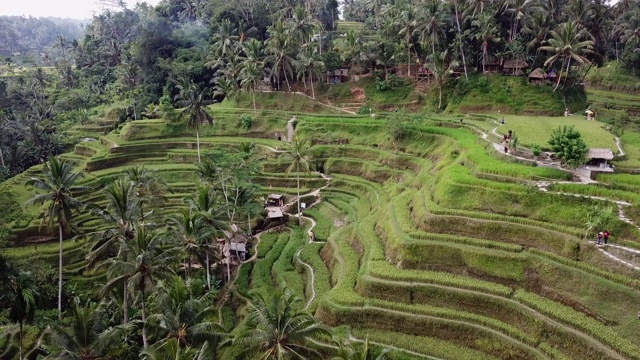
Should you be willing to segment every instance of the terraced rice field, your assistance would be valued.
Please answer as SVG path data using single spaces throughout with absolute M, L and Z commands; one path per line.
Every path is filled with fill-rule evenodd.
M 242 291 L 266 289 L 283 282 L 304 300 L 300 303 L 326 324 L 333 326 L 349 325 L 353 337 L 391 348 L 393 358 L 493 359 L 640 359 L 639 272 L 611 257 L 612 249 L 597 247 L 583 236 L 585 217 L 601 200 L 540 192 L 530 183 L 534 180 L 560 181 L 570 179 L 564 171 L 527 165 L 496 156 L 492 147 L 467 128 L 458 128 L 455 118 L 426 119 L 409 127 L 407 137 L 394 144 L 389 141 L 383 119 L 297 113 L 296 136 L 313 139 L 315 154 L 312 164 L 321 164 L 330 181 L 315 173 L 303 177 L 302 194 L 321 188 L 320 202 L 304 213 L 315 221 L 316 243 L 309 243 L 306 231 L 312 222 L 308 219 L 301 230 L 294 221 L 276 231 L 261 234 L 253 253 L 255 258 L 236 269 L 235 287 Z M 88 173 L 83 182 L 95 189 L 82 197 L 103 203 L 96 191 L 133 165 L 144 164 L 157 171 L 174 191 L 159 213 L 170 214 L 180 207 L 180 200 L 196 191 L 194 137 L 187 131 L 167 139 L 162 121 L 131 122 L 120 132 L 101 137 L 100 141 L 78 145 L 72 156 Z M 220 109 L 218 129 L 202 130 L 202 149 L 238 147 L 241 142 L 255 142 L 264 161 L 258 181 L 265 193 L 278 189 L 293 199 L 295 179 L 285 177 L 273 151 L 283 147 L 275 133 L 283 134 L 293 113 L 261 113 L 254 129 L 244 133 L 232 126 L 244 109 Z M 68 243 L 66 274 L 81 286 L 90 286 L 101 274 L 84 270 L 85 259 L 72 253 L 79 244 Z M 612 242 L 640 249 L 640 232 L 635 225 L 616 219 L 611 230 Z M 640 191 L 640 181 L 633 177 L 614 178 L 606 178 L 622 195 Z M 97 223 L 91 214 L 82 214 L 77 218 L 82 229 L 89 232 Z M 349 140 L 347 144 L 330 143 L 322 133 Z M 55 253 L 43 247 L 36 256 L 55 259 Z M 229 308 L 221 311 L 222 321 L 232 321 Z M 36 220 L 22 233 L 25 237 L 35 232 Z M 632 218 L 637 198 L 628 197 L 634 205 L 625 209 Z M 605 185 L 596 185 L 594 192 L 606 190 Z

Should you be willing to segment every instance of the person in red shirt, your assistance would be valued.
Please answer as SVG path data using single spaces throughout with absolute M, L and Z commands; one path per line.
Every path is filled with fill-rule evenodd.
M 603 235 L 604 235 L 604 244 L 607 244 L 608 242 L 608 241 L 610 234 L 608 231 L 605 231 Z

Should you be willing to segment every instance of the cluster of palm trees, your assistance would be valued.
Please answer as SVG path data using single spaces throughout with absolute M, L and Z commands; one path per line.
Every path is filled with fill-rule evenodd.
M 311 88 L 311 96 L 315 98 L 314 81 L 320 78 L 325 66 L 321 58 L 322 46 L 322 27 L 319 21 L 313 17 L 302 7 L 298 6 L 288 11 L 282 11 L 277 19 L 267 30 L 269 36 L 264 42 L 254 38 L 248 38 L 242 25 L 237 28 L 228 18 L 221 21 L 211 39 L 212 45 L 206 66 L 217 70 L 216 86 L 217 92 L 233 99 L 241 89 L 252 94 L 254 111 L 256 111 L 255 92 L 266 76 L 275 88 L 279 88 L 283 80 L 291 91 L 290 80 L 297 79 L 302 81 L 306 90 Z

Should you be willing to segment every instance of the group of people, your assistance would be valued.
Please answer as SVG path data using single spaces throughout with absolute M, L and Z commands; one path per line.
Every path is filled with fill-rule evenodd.
M 610 234 L 609 232 L 605 230 L 604 232 L 599 232 L 597 235 L 597 244 L 600 245 L 601 245 L 603 240 L 605 245 L 609 242 L 608 241 Z
M 513 132 L 514 131 L 510 130 L 509 129 L 508 134 L 504 134 L 502 141 L 502 142 L 504 145 L 504 150 L 505 154 L 508 153 L 508 145 L 510 142 L 512 138 Z

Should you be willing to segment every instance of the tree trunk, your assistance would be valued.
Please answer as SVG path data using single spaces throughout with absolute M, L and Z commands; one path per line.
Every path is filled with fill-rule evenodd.
M 0 165 L 4 167 L 5 165 L 5 164 L 2 151 L 1 146 L 0 149 Z
M 488 45 L 485 41 L 483 44 L 483 61 L 482 59 L 483 74 L 486 73 L 486 60 L 488 51 L 487 50 Z
M 439 85 L 439 104 L 438 109 L 441 110 L 442 102 L 442 85 Z
M 297 173 L 297 204 L 298 210 L 299 226 L 302 227 L 302 220 L 300 208 L 300 178 L 299 165 L 299 161 L 296 165 Z
M 467 71 L 465 55 L 464 51 L 462 33 L 460 24 L 459 19 L 458 7 L 457 0 L 454 0 L 454 6 L 456 22 L 459 37 L 460 37 L 459 41 L 459 45 L 464 69 L 465 76 L 465 80 L 468 81 L 468 75 Z
M 230 282 L 230 267 L 231 257 L 230 259 L 231 252 L 230 239 L 229 239 L 224 240 L 228 243 L 228 254 L 229 254 L 226 260 L 227 276 L 227 282 Z
M 128 278 L 124 277 L 123 290 L 123 322 L 125 325 L 128 324 L 129 319 L 128 318 L 128 295 L 127 288 Z
M 206 257 L 206 268 L 207 266 L 206 272 L 207 284 L 208 290 L 211 290 L 211 286 L 210 267 L 210 256 L 208 251 L 207 250 Z
M 408 53 L 408 76 L 410 79 L 411 75 L 410 60 L 411 56 L 410 51 L 410 46 L 409 41 L 407 41 Z
M 571 57 L 569 57 L 567 64 L 567 68 L 564 82 L 563 83 L 563 90 L 566 86 L 566 84 L 568 77 L 570 69 L 570 65 Z
M 134 120 L 137 120 L 136 103 L 135 98 L 135 96 L 132 91 L 132 103 L 134 115 Z
M 310 74 L 310 85 L 312 92 L 312 97 L 315 101 L 315 94 L 313 82 L 312 76 L 313 78 L 313 74 Z
M 142 301 L 142 309 L 141 313 L 142 317 L 142 331 L 143 345 L 143 349 L 147 348 L 146 324 L 146 314 L 145 293 L 145 284 L 144 275 L 142 275 L 142 284 L 141 288 L 142 296 L 141 303 Z
M 559 84 L 561 79 L 562 73 L 562 69 L 564 68 L 564 64 L 563 67 L 561 69 L 560 74 L 559 72 L 558 77 L 556 85 L 554 88 L 553 92 L 555 92 L 559 86 Z
M 283 71 L 286 83 L 287 83 L 288 88 L 288 92 L 291 92 L 291 87 L 288 79 L 286 70 L 284 64 L 283 65 Z
M 254 115 L 257 115 L 256 105 L 255 96 L 255 89 L 253 89 L 252 92 L 252 98 L 254 111 Z
M 59 273 L 58 296 L 58 314 L 59 320 L 61 320 L 62 302 L 62 279 L 63 245 L 63 227 L 62 220 L 59 220 Z
M 19 327 L 20 338 L 19 347 L 19 359 L 22 360 L 23 360 L 23 320 L 20 320 Z
M 199 134 L 199 130 L 197 129 L 196 128 L 197 145 L 198 163 L 202 162 L 201 161 L 200 148 Z

